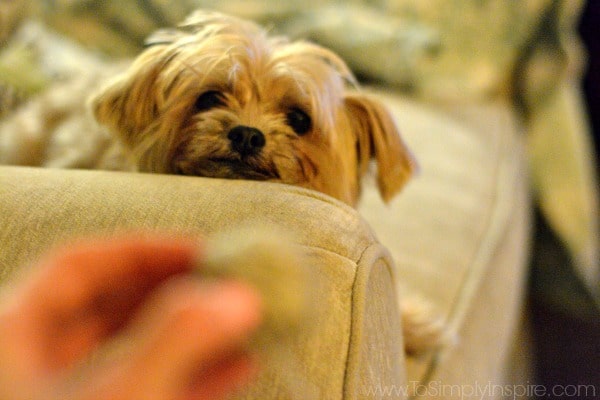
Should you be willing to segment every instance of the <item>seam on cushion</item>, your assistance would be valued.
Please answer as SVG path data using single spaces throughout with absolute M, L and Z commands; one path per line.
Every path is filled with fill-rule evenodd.
M 522 152 L 521 141 L 515 136 L 500 133 L 499 144 L 503 148 L 503 152 L 497 157 L 501 160 L 495 170 L 496 183 L 493 187 L 494 193 L 491 210 L 488 215 L 486 222 L 486 228 L 482 234 L 471 261 L 459 288 L 458 295 L 454 300 L 447 317 L 448 332 L 452 334 L 458 334 L 468 312 L 471 301 L 487 271 L 483 266 L 493 257 L 493 253 L 497 248 L 498 240 L 506 233 L 508 217 L 515 206 L 513 192 L 520 189 L 518 179 L 511 178 L 517 169 L 523 170 L 523 162 L 514 156 L 515 150 L 520 156 Z M 437 370 L 439 363 L 447 349 L 442 348 L 433 354 L 429 364 L 420 380 L 420 384 L 427 384 L 431 379 Z M 514 144 L 518 144 L 518 149 L 514 150 Z M 513 190 L 502 189 L 510 186 Z
M 343 376 L 341 399 L 351 399 L 356 396 L 348 394 L 349 388 L 348 389 L 349 384 L 354 382 L 351 377 L 349 380 L 350 364 L 355 357 L 350 353 L 356 340 L 356 333 L 355 331 L 357 322 L 355 316 L 356 309 L 355 308 L 355 304 L 356 288 L 359 275 L 359 269 L 358 267 L 361 259 L 368 247 L 363 250 L 359 259 L 356 263 L 354 277 L 351 294 L 350 303 L 349 328 L 348 350 L 346 351 L 345 368 Z
M 352 208 L 347 204 L 328 195 L 311 189 L 305 188 L 301 188 L 294 186 L 280 183 L 276 183 L 279 185 L 283 185 L 292 190 L 288 191 L 299 195 L 321 201 L 325 203 L 340 209 L 345 215 L 349 215 L 357 213 L 356 209 Z
M 357 299 L 357 294 L 365 294 L 372 268 L 379 261 L 383 262 L 391 277 L 393 282 L 394 298 L 397 299 L 397 274 L 394 267 L 393 261 L 387 249 L 378 242 L 373 242 L 364 249 L 356 263 L 355 276 L 352 287 L 350 317 L 350 337 L 348 343 L 348 350 L 346 358 L 346 366 L 344 375 L 342 399 L 346 400 L 359 399 L 356 394 L 357 384 L 356 369 L 360 355 L 360 346 L 363 340 L 364 319 L 363 319 L 366 300 L 366 296 L 359 296 Z M 370 257 L 364 257 L 366 253 Z M 360 268 L 361 264 L 365 267 Z
M 356 301 L 357 287 L 360 283 L 359 277 L 360 277 L 359 265 L 365 253 L 371 246 L 371 245 L 364 249 L 356 263 L 354 280 L 352 287 L 350 302 L 349 335 L 348 348 L 346 353 L 345 368 L 342 386 L 342 399 L 351 399 L 355 397 L 353 393 L 349 393 L 349 385 L 356 386 L 356 380 L 355 376 L 349 376 L 351 367 L 350 365 L 357 356 L 358 355 L 351 353 L 357 340 L 360 345 L 362 335 L 360 335 L 363 329 L 362 325 L 357 320 L 356 314 L 357 308 Z M 364 308 L 364 301 L 360 303 L 360 308 Z
M 357 260 L 353 259 L 346 255 L 341 254 L 338 252 L 324 247 L 306 244 L 299 244 L 302 248 L 311 249 L 316 249 L 324 252 L 328 254 L 334 255 L 346 260 L 353 264 L 355 267 L 355 272 L 365 250 L 375 245 L 379 245 L 379 243 L 375 241 L 371 241 L 366 247 L 360 255 Z M 353 285 L 354 287 L 354 282 Z

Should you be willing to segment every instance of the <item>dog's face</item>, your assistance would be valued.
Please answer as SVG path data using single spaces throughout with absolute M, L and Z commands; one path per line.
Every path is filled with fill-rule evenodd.
M 319 46 L 302 42 L 291 43 L 281 38 L 270 38 L 253 23 L 215 13 L 198 11 L 176 30 L 159 31 L 147 41 L 150 47 L 140 55 L 127 72 L 105 87 L 92 100 L 92 107 L 97 120 L 111 129 L 129 149 L 139 169 L 144 171 L 226 178 L 276 181 L 319 190 L 354 206 L 360 194 L 360 180 L 372 158 L 378 162 L 378 184 L 383 198 L 387 201 L 401 188 L 411 175 L 414 163 L 389 114 L 379 103 L 347 88 L 355 80 L 345 64 L 333 53 Z

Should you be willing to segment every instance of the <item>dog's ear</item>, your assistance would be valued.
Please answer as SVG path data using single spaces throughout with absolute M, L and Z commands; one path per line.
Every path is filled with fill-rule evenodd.
M 367 171 L 370 160 L 374 158 L 377 163 L 377 183 L 381 197 L 387 203 L 398 193 L 417 169 L 417 164 L 410 151 L 401 138 L 399 132 L 393 119 L 386 107 L 378 101 L 370 97 L 360 94 L 350 94 L 345 97 L 345 105 L 352 128 L 355 135 L 359 177 Z
M 138 58 L 128 70 L 110 81 L 91 97 L 89 102 L 94 116 L 99 123 L 105 126 L 118 135 L 125 144 L 131 145 L 139 141 L 139 136 L 156 120 L 158 115 L 156 82 L 160 71 L 160 64 L 155 60 L 160 59 L 155 53 L 154 48 L 150 48 Z

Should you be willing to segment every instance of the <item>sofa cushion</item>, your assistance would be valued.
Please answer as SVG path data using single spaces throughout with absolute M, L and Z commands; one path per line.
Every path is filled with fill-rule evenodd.
M 7 281 L 17 268 L 28 264 L 48 248 L 77 236 L 105 234 L 126 230 L 162 230 L 175 234 L 208 235 L 256 220 L 262 225 L 270 223 L 291 233 L 310 257 L 316 291 L 315 314 L 307 334 L 301 335 L 290 345 L 269 353 L 260 380 L 240 397 L 251 399 L 361 399 L 364 387 L 402 385 L 405 377 L 400 324 L 397 312 L 392 262 L 388 253 L 375 238 L 370 228 L 354 209 L 324 195 L 291 186 L 271 183 L 117 172 L 0 167 L 0 280 Z
M 520 316 L 527 249 L 529 206 L 518 125 L 508 107 L 502 104 L 446 110 L 411 102 L 389 94 L 377 93 L 391 107 L 404 136 L 421 163 L 421 173 L 389 207 L 381 203 L 374 185 L 366 185 L 359 214 L 338 201 L 312 191 L 279 184 L 186 177 L 94 171 L 47 170 L 18 167 L 0 167 L 0 274 L 1 280 L 54 244 L 82 234 L 109 233 L 126 229 L 157 229 L 208 235 L 254 219 L 281 225 L 295 235 L 313 259 L 320 286 L 320 311 L 312 335 L 295 344 L 286 356 L 273 360 L 258 383 L 245 398 L 376 398 L 413 392 L 433 398 L 431 383 L 467 385 L 479 382 L 501 382 L 503 366 Z M 399 323 L 395 307 L 394 267 L 385 245 L 398 266 L 399 295 L 415 292 L 432 302 L 446 320 L 448 331 L 458 336 L 458 342 L 422 359 L 409 359 L 407 379 Z
M 391 109 L 408 144 L 412 148 L 421 167 L 420 173 L 388 207 L 381 203 L 373 187 L 366 190 L 359 210 L 370 224 L 381 242 L 390 250 L 398 268 L 401 295 L 417 294 L 430 301 L 445 319 L 449 337 L 457 337 L 457 342 L 436 352 L 431 357 L 409 360 L 409 381 L 425 384 L 430 380 L 452 384 L 487 383 L 494 375 L 500 379 L 502 365 L 507 354 L 521 311 L 528 250 L 529 214 L 530 210 L 522 142 L 516 118 L 508 106 L 500 103 L 485 105 L 435 108 L 404 99 L 389 93 L 375 92 Z

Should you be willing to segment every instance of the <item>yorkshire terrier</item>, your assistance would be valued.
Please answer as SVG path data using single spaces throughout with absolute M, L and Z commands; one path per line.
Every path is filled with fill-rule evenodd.
M 110 80 L 93 95 L 89 103 L 93 114 L 102 127 L 95 126 L 86 119 L 80 95 L 96 84 L 97 76 L 74 84 L 70 90 L 49 93 L 20 111 L 21 115 L 0 124 L 0 163 L 70 167 L 103 168 L 224 178 L 260 180 L 285 183 L 317 190 L 355 207 L 361 191 L 361 180 L 373 159 L 377 165 L 377 184 L 382 198 L 387 202 L 403 187 L 415 169 L 413 157 L 402 139 L 390 114 L 381 103 L 357 90 L 357 82 L 346 64 L 330 50 L 308 42 L 292 42 L 282 37 L 271 37 L 254 23 L 214 12 L 197 11 L 177 28 L 158 31 L 147 40 L 147 48 L 126 71 Z M 420 312 L 412 317 L 410 308 L 403 313 L 409 342 L 422 340 L 409 333 L 433 326 Z
M 348 85 L 356 85 L 354 77 L 343 61 L 331 51 L 308 42 L 292 42 L 280 37 L 270 37 L 254 23 L 216 13 L 197 11 L 177 29 L 159 31 L 147 40 L 148 49 L 135 61 L 128 71 L 100 91 L 92 100 L 92 109 L 97 120 L 108 128 L 126 145 L 140 171 L 281 182 L 315 189 L 355 206 L 360 192 L 360 180 L 373 156 L 377 162 L 379 190 L 385 200 L 391 199 L 407 181 L 414 168 L 414 162 L 386 109 L 376 101 L 352 90 L 347 90 Z
M 176 29 L 158 31 L 147 40 L 147 48 L 128 69 L 99 90 L 91 99 L 91 108 L 96 119 L 110 134 L 79 121 L 69 134 L 63 130 L 53 137 L 52 130 L 65 118 L 80 118 L 84 114 L 82 101 L 77 96 L 95 83 L 97 76 L 84 83 L 73 83 L 71 89 L 49 94 L 44 106 L 37 106 L 35 113 L 51 113 L 43 118 L 44 133 L 11 136 L 11 132 L 36 129 L 22 122 L 20 126 L 0 126 L 0 163 L 94 168 L 135 169 L 139 171 L 280 182 L 315 189 L 352 205 L 356 204 L 360 191 L 360 181 L 373 157 L 377 161 L 379 190 L 386 201 L 391 199 L 407 181 L 414 168 L 413 158 L 401 138 L 391 117 L 382 104 L 354 90 L 356 81 L 346 64 L 330 50 L 307 42 L 291 42 L 281 37 L 270 37 L 254 23 L 214 12 L 197 11 Z M 103 142 L 94 152 L 80 148 L 91 142 Z M 83 108 L 77 112 L 67 112 L 70 108 Z

